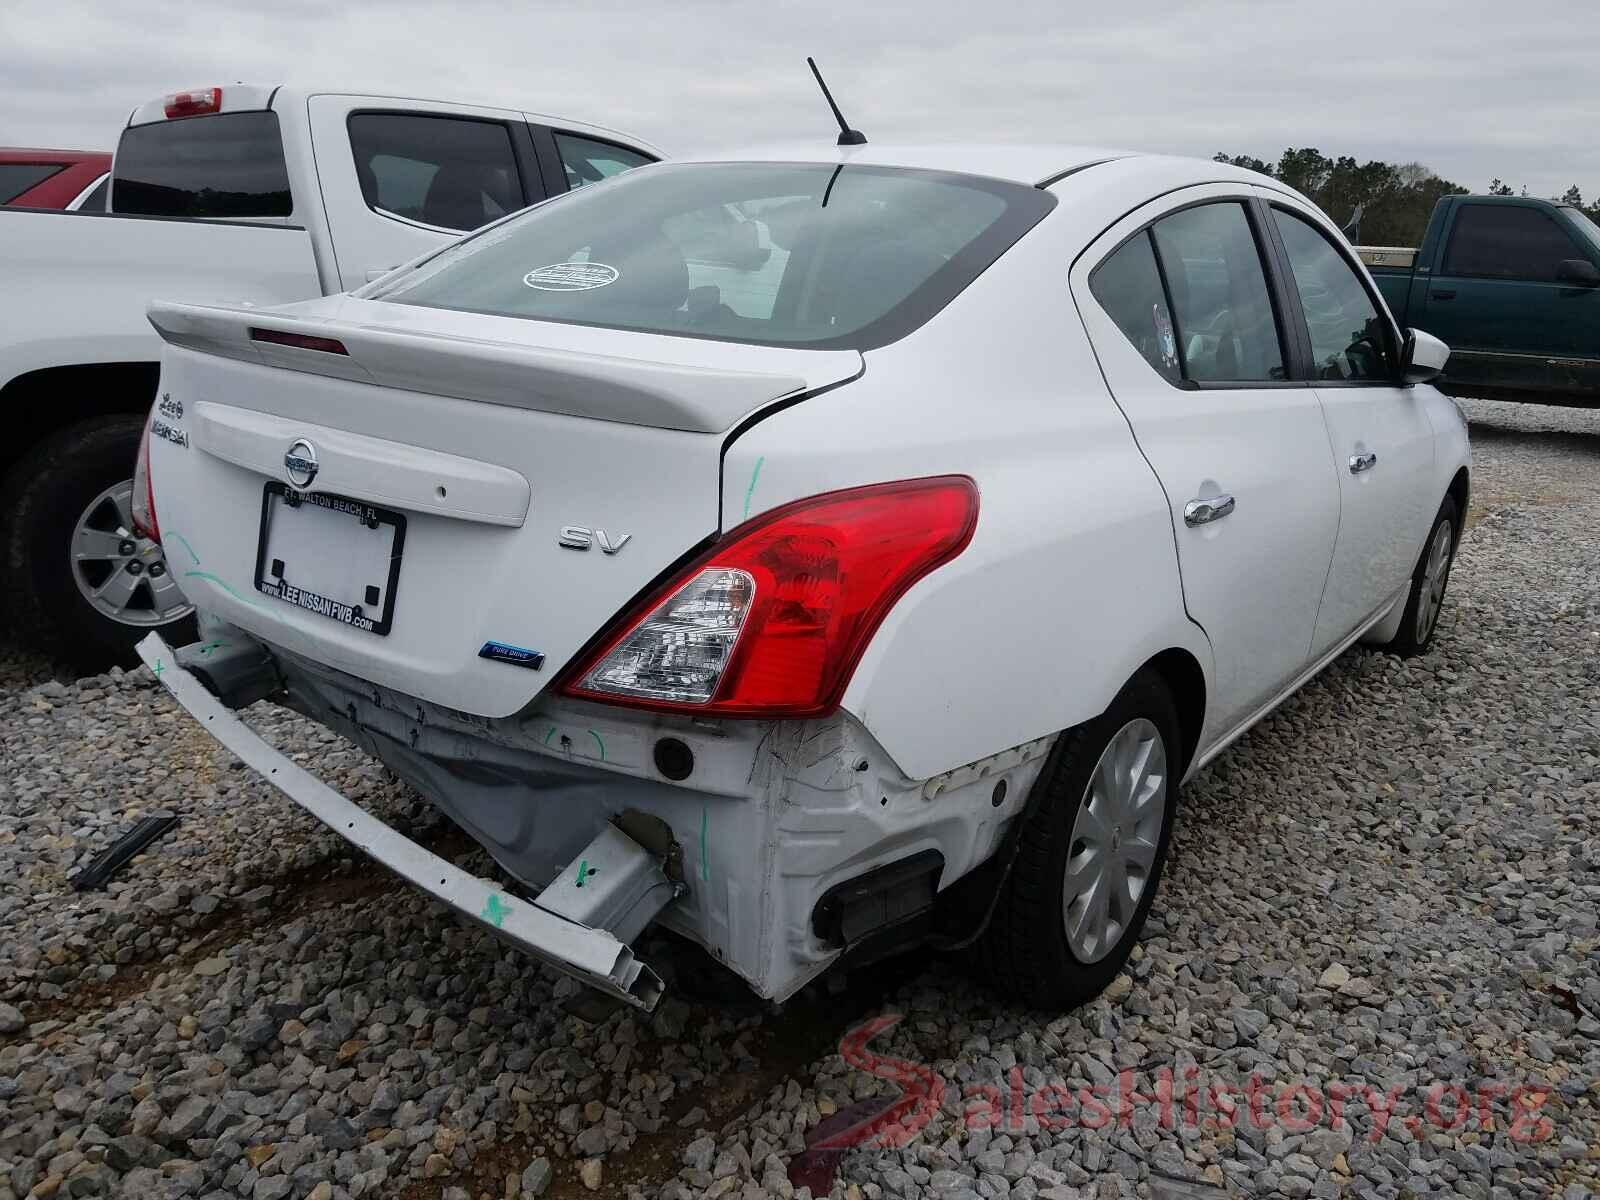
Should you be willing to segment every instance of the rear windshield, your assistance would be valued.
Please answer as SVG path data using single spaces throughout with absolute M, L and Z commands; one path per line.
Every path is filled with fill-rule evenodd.
M 986 178 L 858 165 L 762 163 L 650 165 L 572 192 L 464 241 L 369 295 L 401 303 L 524 318 L 768 345 L 866 349 L 893 341 L 927 321 L 1053 207 L 1054 197 L 1038 189 Z
M 202 218 L 287 217 L 293 208 L 277 115 L 269 111 L 248 111 L 161 121 L 129 128 L 123 133 L 115 159 L 111 198 L 115 213 Z
M 26 192 L 62 170 L 64 164 L 0 164 L 0 204 L 7 203 Z

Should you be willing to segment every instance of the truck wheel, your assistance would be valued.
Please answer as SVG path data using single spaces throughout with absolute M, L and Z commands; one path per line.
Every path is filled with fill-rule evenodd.
M 88 672 L 135 663 L 134 644 L 153 629 L 182 643 L 194 639 L 193 612 L 168 571 L 161 546 L 132 532 L 131 503 L 133 470 L 144 423 L 135 416 L 106 416 L 71 426 L 43 441 L 9 471 L 0 508 L 9 518 L 0 534 L 0 549 L 9 577 L 9 607 L 13 628 L 21 641 Z
M 1171 695 L 1159 677 L 1144 671 L 1131 680 L 1103 715 L 1063 735 L 1026 808 L 1016 857 L 979 950 L 982 965 L 1005 995 L 1037 1008 L 1063 1011 L 1092 999 L 1112 981 L 1127 960 L 1155 896 L 1167 853 L 1178 793 L 1178 723 Z
M 1385 649 L 1406 658 L 1422 655 L 1430 648 L 1441 611 L 1458 540 L 1459 518 L 1454 499 L 1447 495 L 1439 509 L 1412 576 L 1411 586 L 1399 631 Z

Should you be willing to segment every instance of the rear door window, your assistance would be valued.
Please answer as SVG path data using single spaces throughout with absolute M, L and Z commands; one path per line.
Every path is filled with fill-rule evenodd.
M 114 211 L 125 214 L 199 218 L 288 217 L 292 211 L 292 197 L 277 115 L 270 111 L 248 111 L 161 121 L 128 128 L 122 135 L 114 163 L 112 189 Z
M 347 125 L 361 191 L 368 206 L 379 212 L 436 227 L 464 231 L 475 229 L 527 205 L 509 129 L 501 122 L 451 116 L 372 112 L 351 114 Z
M 644 154 L 610 143 L 553 130 L 558 152 L 569 188 L 575 188 L 605 179 L 629 169 L 655 161 Z
M 1197 382 L 1238 383 L 1277 381 L 1286 378 L 1281 341 L 1260 254 L 1243 204 L 1229 201 L 1185 208 L 1153 224 L 1152 231 L 1171 298 L 1181 359 L 1186 377 Z
M 14 164 L 0 164 L 0 203 L 8 203 L 63 169 L 61 164 Z
M 1536 208 L 1512 204 L 1462 204 L 1458 210 L 1451 231 L 1443 268 L 1445 275 L 1556 282 L 1561 261 L 1588 257 L 1548 214 Z
M 1122 332 L 1152 367 L 1171 383 L 1178 384 L 1182 377 L 1174 326 L 1166 300 L 1149 230 L 1143 230 L 1124 244 L 1096 268 L 1090 279 L 1090 291 Z

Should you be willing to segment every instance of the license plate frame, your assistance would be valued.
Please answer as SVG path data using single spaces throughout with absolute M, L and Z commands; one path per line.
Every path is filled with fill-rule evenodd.
M 263 490 L 254 579 L 256 591 L 313 614 L 379 636 L 387 636 L 391 630 L 396 606 L 398 578 L 402 562 L 407 522 L 405 514 L 360 500 L 332 493 L 294 491 L 279 481 L 266 481 Z M 348 603 L 294 583 L 271 569 L 276 560 L 269 559 L 269 543 L 275 506 L 294 508 L 308 503 L 333 513 L 347 514 L 350 519 L 373 529 L 386 525 L 393 527 L 387 574 L 383 587 L 381 615 L 375 617 L 361 604 Z

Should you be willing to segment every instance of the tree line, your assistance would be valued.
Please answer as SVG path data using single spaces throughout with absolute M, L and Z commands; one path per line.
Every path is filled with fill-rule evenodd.
M 1287 148 L 1275 164 L 1249 155 L 1214 154 L 1214 160 L 1255 170 L 1284 182 L 1304 194 L 1343 226 L 1360 207 L 1359 241 L 1368 245 L 1419 245 L 1436 202 L 1443 196 L 1469 193 L 1469 188 L 1442 178 L 1422 163 L 1393 164 L 1375 160 L 1361 164 L 1352 156 L 1327 157 L 1315 148 Z M 1585 204 L 1580 189 L 1574 185 L 1556 200 L 1582 209 L 1593 219 L 1600 221 L 1600 198 L 1593 204 Z M 1496 177 L 1487 190 L 1494 195 L 1529 194 L 1526 187 L 1516 190 Z

